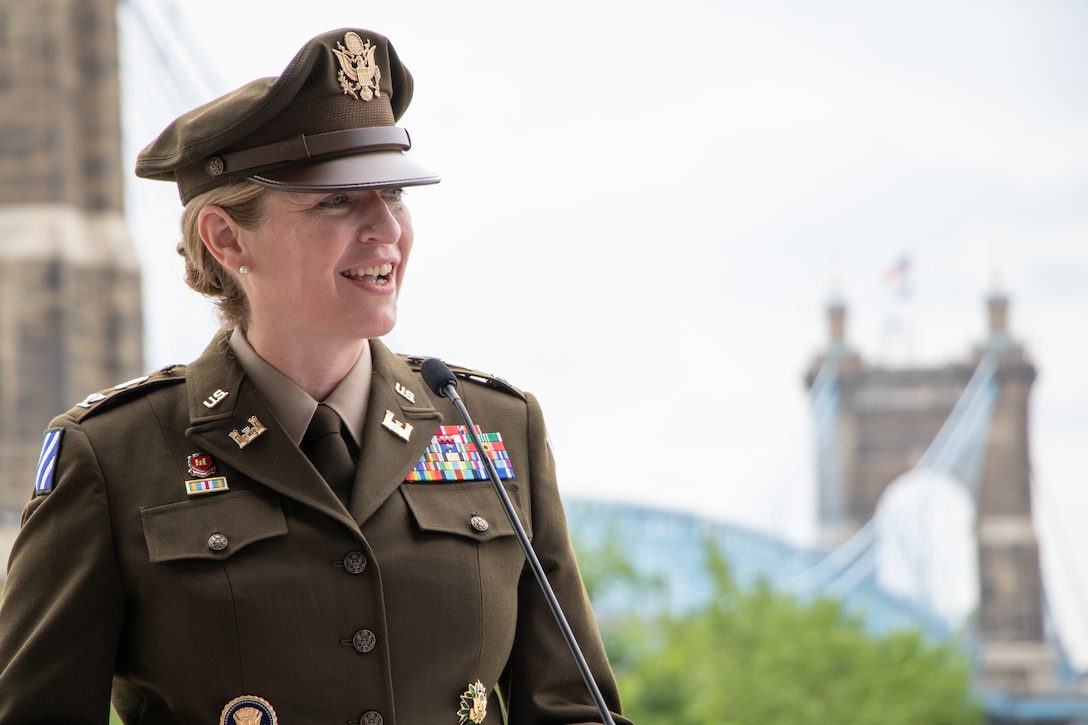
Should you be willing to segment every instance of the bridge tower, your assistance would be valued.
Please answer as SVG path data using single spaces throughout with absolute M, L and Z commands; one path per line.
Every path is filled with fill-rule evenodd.
M 2 545 L 33 489 L 33 476 L 43 432 L 51 417 L 65 410 L 94 390 L 137 376 L 143 367 L 140 275 L 135 250 L 124 223 L 118 46 L 115 0 L 0 0 L 0 433 L 0 437 L 0 532 Z M 6 560 L 7 545 L 0 553 Z
M 1038 544 L 1032 518 L 1028 424 L 1030 391 L 1037 372 L 1020 345 L 1008 335 L 1008 297 L 995 291 L 987 300 L 989 335 L 965 362 L 933 367 L 891 367 L 870 365 L 846 342 L 846 305 L 836 300 L 827 309 L 830 339 L 826 350 L 816 358 L 806 379 L 812 387 L 820 370 L 830 370 L 839 390 L 830 433 L 824 440 L 833 443 L 824 454 L 835 460 L 821 463 L 818 496 L 821 545 L 829 549 L 843 543 L 875 515 L 880 497 L 891 483 L 914 468 L 942 428 L 984 354 L 995 359 L 996 396 L 983 444 L 972 473 L 962 477 L 974 494 L 979 593 L 974 629 L 978 642 L 978 679 L 982 687 L 1016 698 L 1043 698 L 1057 692 L 1057 653 L 1047 638 Z M 991 716 L 991 722 L 1013 722 Z M 1035 723 L 1030 717 L 1017 723 Z

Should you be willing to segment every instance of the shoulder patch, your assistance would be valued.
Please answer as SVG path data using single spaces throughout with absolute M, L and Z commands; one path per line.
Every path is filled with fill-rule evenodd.
M 112 404 L 127 399 L 131 393 L 164 384 L 185 381 L 186 366 L 181 365 L 170 365 L 148 375 L 141 376 L 106 389 L 91 393 L 74 407 L 71 412 L 72 416 L 78 421 L 89 417 L 99 411 L 108 407 Z
M 36 469 L 34 496 L 45 495 L 52 491 L 56 463 L 59 453 L 64 432 L 64 428 L 57 427 L 45 429 L 42 448 Z
M 469 381 L 502 391 L 525 400 L 524 392 L 501 377 L 470 368 L 466 366 L 443 359 L 443 361 L 458 378 Z M 430 356 L 401 355 L 413 370 L 418 373 L 423 363 Z

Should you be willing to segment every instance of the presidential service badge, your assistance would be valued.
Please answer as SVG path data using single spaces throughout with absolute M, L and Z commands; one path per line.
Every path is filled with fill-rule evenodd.
M 465 725 L 469 723 L 476 725 L 482 723 L 486 715 L 488 692 L 482 681 L 478 680 L 474 683 L 470 684 L 468 690 L 461 695 L 461 707 L 458 713 L 459 719 L 459 725 Z
M 277 716 L 270 703 L 263 699 L 255 696 L 245 695 L 230 701 L 223 709 L 220 720 L 220 725 L 278 725 Z

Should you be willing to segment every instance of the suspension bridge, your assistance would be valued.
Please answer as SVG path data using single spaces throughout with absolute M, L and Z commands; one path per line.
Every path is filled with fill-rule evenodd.
M 886 412 L 901 402 L 917 404 L 917 391 L 859 388 L 855 357 L 835 338 L 812 374 L 809 395 L 816 451 L 822 547 L 801 548 L 761 533 L 684 514 L 633 506 L 569 501 L 572 529 L 585 539 L 609 530 L 629 542 L 631 558 L 668 581 L 671 606 L 688 607 L 709 596 L 709 582 L 700 576 L 703 541 L 710 539 L 727 555 L 740 582 L 763 579 L 800 597 L 835 596 L 863 617 L 874 634 L 915 627 L 938 642 L 953 637 L 964 639 L 977 663 L 979 692 L 992 723 L 1088 723 L 1088 701 L 1079 675 L 1068 662 L 1061 636 L 1050 615 L 1047 594 L 1038 573 L 1038 553 L 1031 525 L 1030 498 L 1035 483 L 1025 462 L 1022 490 L 993 485 L 993 471 L 1016 469 L 1006 458 L 1007 409 L 1025 402 L 1027 387 L 1011 373 L 1017 348 L 997 328 L 976 359 L 952 374 L 956 394 L 943 421 L 909 465 L 883 480 L 877 490 L 857 478 L 862 465 L 844 451 L 858 451 L 866 432 L 885 425 L 857 407 Z M 141 91 L 126 93 L 124 114 L 132 139 L 148 139 L 178 114 L 228 90 L 204 60 L 176 2 L 118 0 L 124 87 Z M 963 589 L 961 598 L 948 598 L 950 590 Z M 961 558 L 949 556 L 958 546 Z

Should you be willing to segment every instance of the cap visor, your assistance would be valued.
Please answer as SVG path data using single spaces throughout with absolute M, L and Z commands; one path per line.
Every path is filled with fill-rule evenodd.
M 400 151 L 376 151 L 335 158 L 330 160 L 279 169 L 250 177 L 256 183 L 272 188 L 288 191 L 317 193 L 331 191 L 394 188 L 438 183 L 441 179 L 438 175 L 413 161 Z

